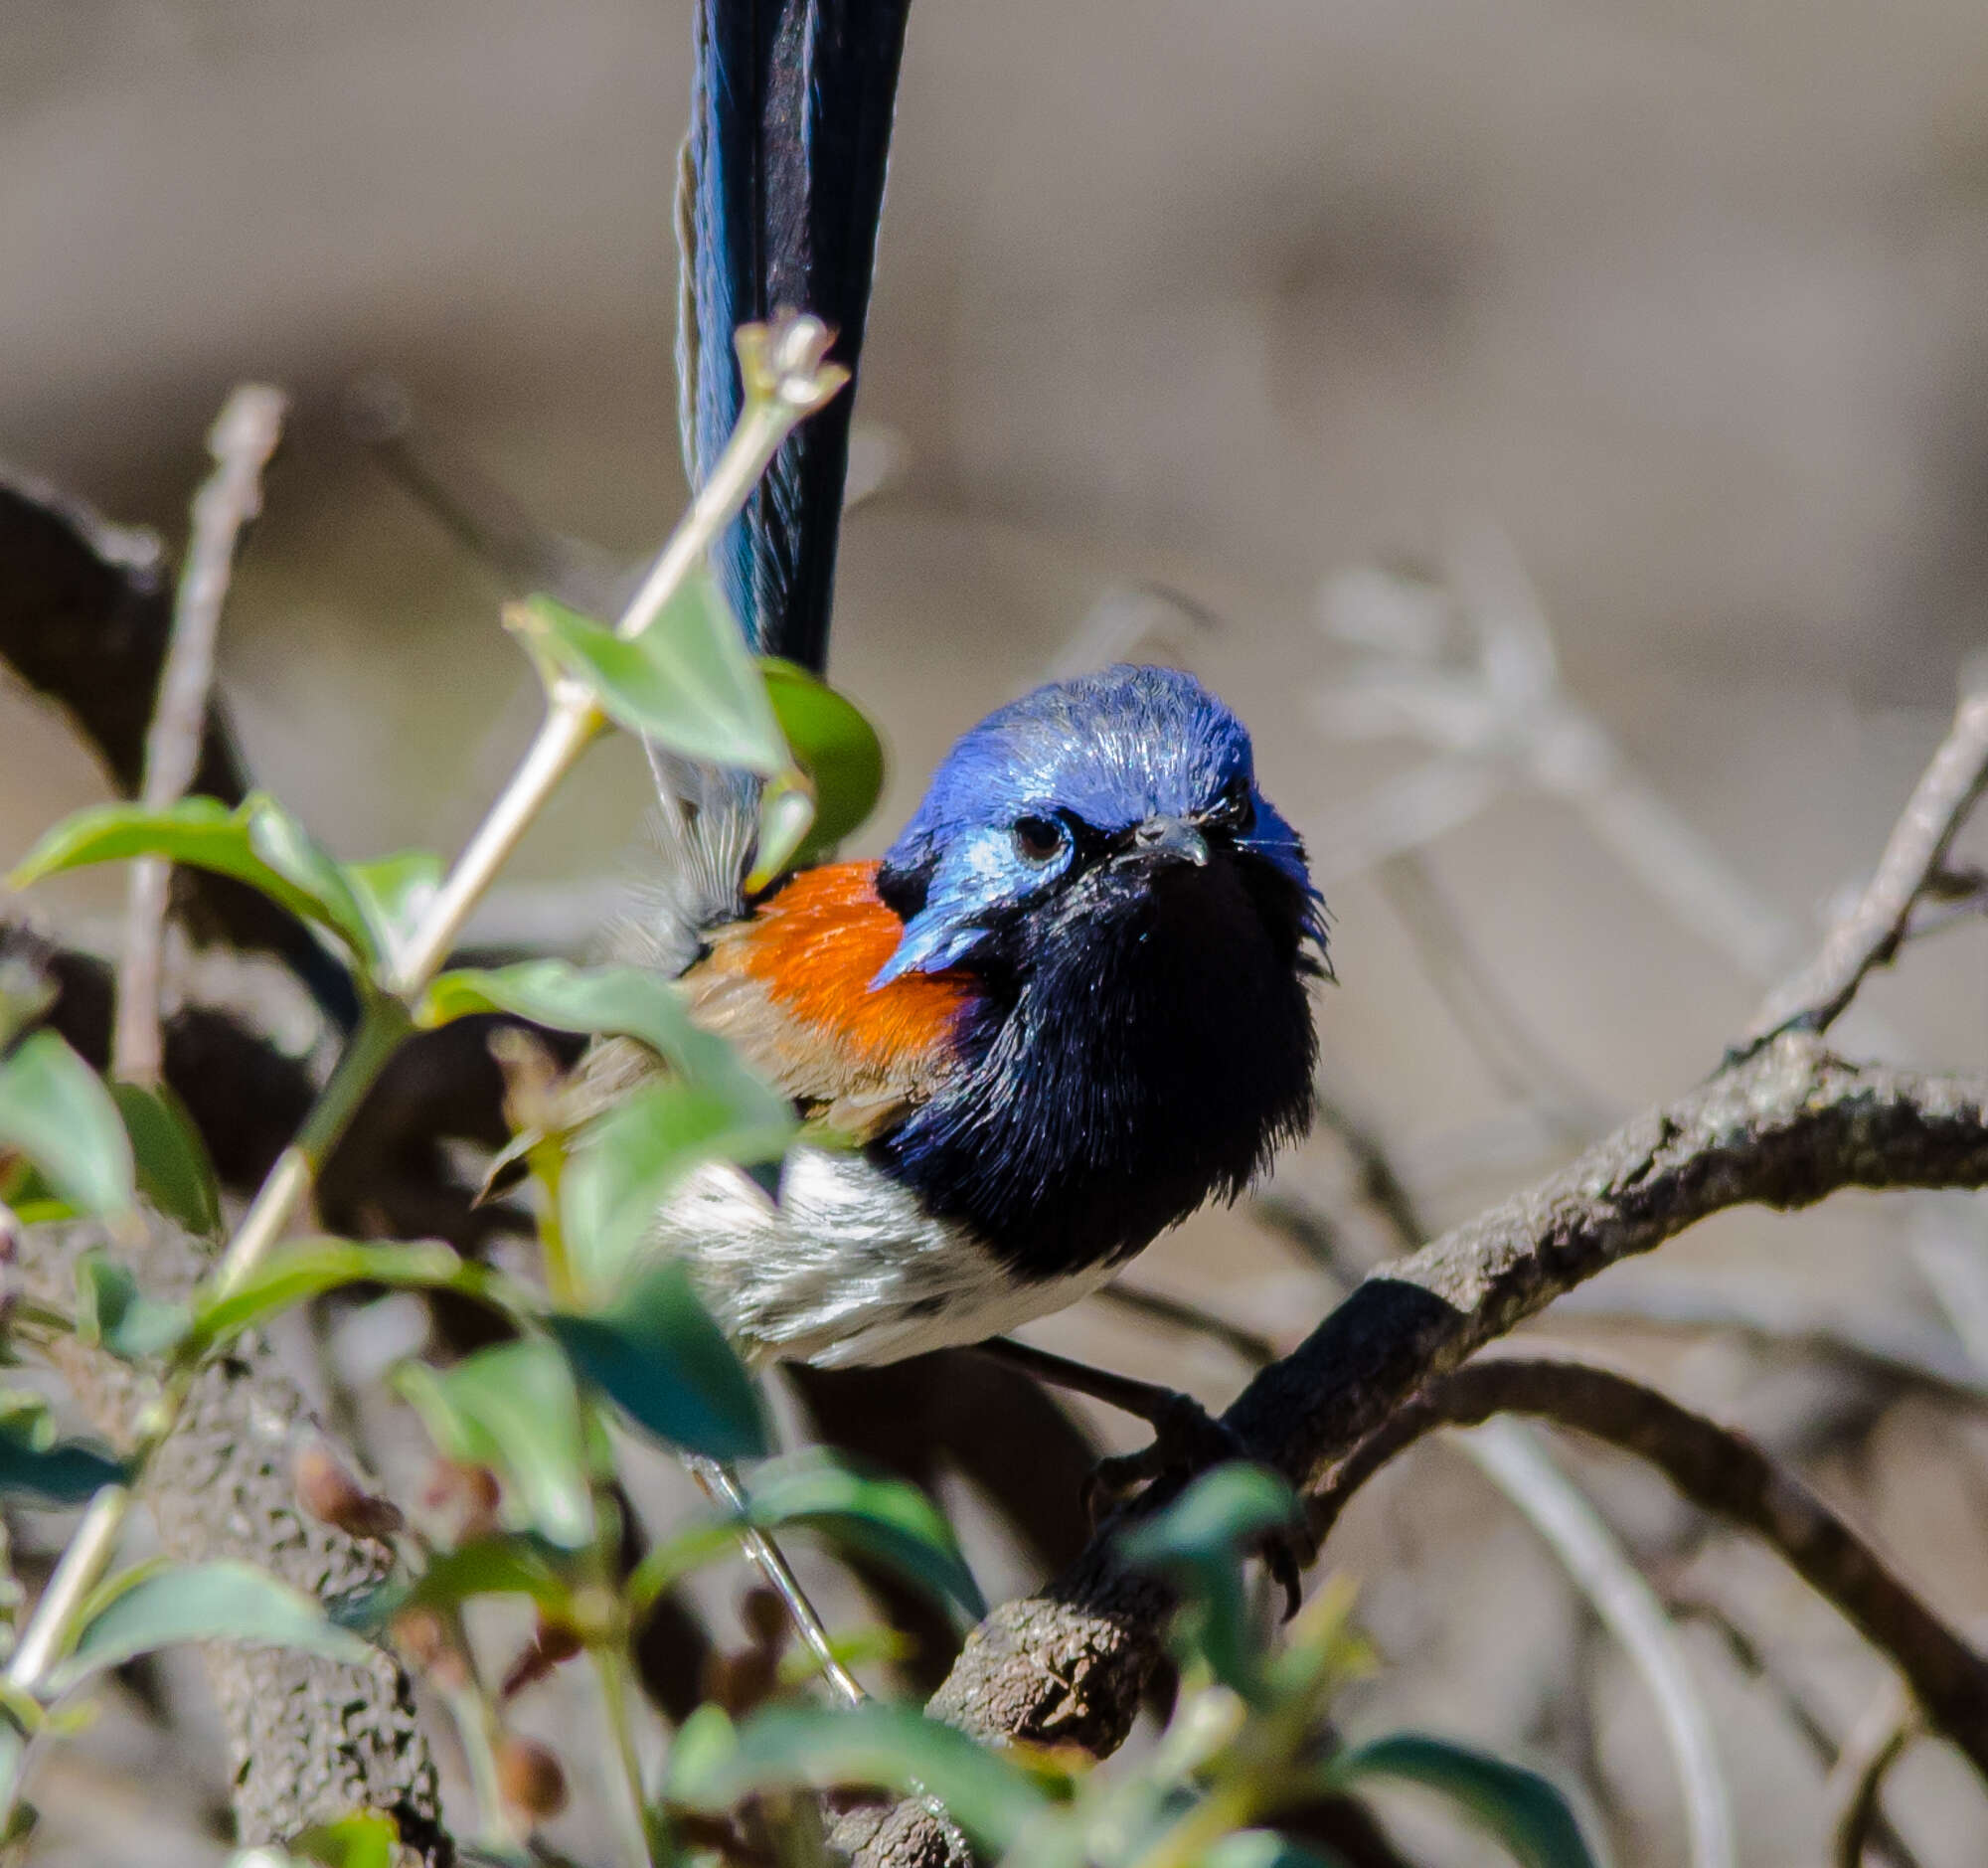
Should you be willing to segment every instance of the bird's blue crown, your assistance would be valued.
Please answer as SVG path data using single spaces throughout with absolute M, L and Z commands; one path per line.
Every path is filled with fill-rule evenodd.
M 1323 951 L 1325 909 L 1310 879 L 1301 838 L 1256 788 L 1249 734 L 1233 712 L 1189 673 L 1166 667 L 1120 664 L 1091 675 L 1044 685 L 990 715 L 957 741 L 881 868 L 887 890 L 897 879 L 908 927 L 877 984 L 913 971 L 936 971 L 963 962 L 1001 920 L 1047 896 L 1092 841 L 1109 841 L 1155 820 L 1222 820 L 1234 850 L 1269 864 L 1296 886 L 1305 905 L 1303 934 Z

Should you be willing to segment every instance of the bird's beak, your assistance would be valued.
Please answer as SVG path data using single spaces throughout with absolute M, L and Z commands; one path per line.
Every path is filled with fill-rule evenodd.
M 1210 860 L 1208 846 L 1201 833 L 1188 821 L 1173 817 L 1152 817 L 1137 826 L 1125 851 L 1126 858 L 1154 868 L 1178 864 L 1202 867 Z

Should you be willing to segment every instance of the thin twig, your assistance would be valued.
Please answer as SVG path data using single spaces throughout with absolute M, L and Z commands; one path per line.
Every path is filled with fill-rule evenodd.
M 1733 1664 L 1772 1695 L 1785 1718 L 1826 1772 L 1833 1768 L 1841 1750 L 1837 1738 L 1795 1686 L 1778 1672 L 1761 1646 L 1723 1604 L 1706 1597 L 1672 1595 L 1668 1605 L 1671 1614 L 1696 1620 L 1720 1641 Z M 1881 1809 L 1873 1810 L 1869 1840 L 1894 1868 L 1919 1868 L 1917 1858 Z
M 1565 1141 L 1579 1144 L 1591 1139 L 1620 1117 L 1532 1033 L 1485 966 L 1458 916 L 1417 849 L 1386 856 L 1374 871 L 1385 898 L 1415 944 L 1422 971 L 1493 1078 L 1520 1103 L 1538 1111 Z
M 1873 1832 L 1883 1782 L 1891 1767 L 1922 1729 L 1921 1714 L 1909 1696 L 1894 1683 L 1868 1710 L 1847 1739 L 1823 1791 L 1833 1813 L 1830 1826 L 1832 1868 L 1861 1868 L 1867 1839 Z
M 1095 1293 L 1098 1299 L 1120 1309 L 1177 1330 L 1202 1336 L 1223 1346 L 1253 1367 L 1260 1367 L 1275 1359 L 1275 1347 L 1268 1337 L 1206 1311 L 1194 1303 L 1119 1280 L 1105 1286 Z
M 1867 973 L 1893 959 L 1909 927 L 1914 907 L 1940 874 L 1952 839 L 1988 785 L 1988 691 L 1963 696 L 1948 735 L 1925 769 L 1892 833 L 1873 880 L 1851 912 L 1832 931 L 1811 962 L 1772 992 L 1734 1053 L 1736 1059 L 1750 1056 L 1779 1033 L 1792 1029 L 1822 1032 L 1845 1010 Z
M 373 378 L 352 387 L 345 400 L 348 425 L 397 482 L 468 551 L 495 572 L 513 595 L 542 592 L 588 615 L 615 614 L 639 574 L 600 549 L 547 528 L 504 488 L 422 426 L 404 388 L 389 378 Z
M 219 624 L 241 533 L 260 510 L 262 473 L 280 438 L 286 401 L 279 390 L 246 383 L 233 390 L 208 435 L 215 468 L 193 501 L 190 543 L 176 597 L 173 621 L 146 742 L 142 802 L 149 809 L 162 810 L 180 798 L 193 777 L 206 728 Z M 110 1072 L 121 1081 L 155 1089 L 160 1079 L 163 1051 L 160 1016 L 163 934 L 171 868 L 164 858 L 142 857 L 131 864 L 117 986 Z
M 1675 1764 L 1694 1868 L 1732 1868 L 1736 1858 L 1731 1805 L 1716 1740 L 1703 1702 L 1664 1607 L 1609 1527 L 1533 1433 L 1520 1423 L 1496 1419 L 1453 1438 L 1465 1452 L 1531 1522 L 1624 1651 L 1650 1693 Z
M 1326 1530 L 1359 1485 L 1388 1459 L 1434 1427 L 1475 1425 L 1505 1412 L 1537 1415 L 1629 1451 L 1658 1467 L 1692 1503 L 1748 1528 L 1778 1553 L 1899 1668 L 1932 1722 L 1988 1777 L 1988 1659 L 1983 1658 L 1916 1597 L 1872 1545 L 1797 1477 L 1739 1433 L 1706 1420 L 1659 1393 L 1611 1370 L 1573 1360 L 1500 1356 L 1481 1359 L 1434 1380 L 1334 1470 L 1313 1501 L 1313 1528 Z

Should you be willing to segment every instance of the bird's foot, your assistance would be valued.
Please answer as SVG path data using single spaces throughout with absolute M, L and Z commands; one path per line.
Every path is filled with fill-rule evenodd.
M 1254 1459 L 1251 1449 L 1236 1431 L 1190 1396 L 1175 1391 L 1156 1391 L 1152 1411 L 1138 1411 L 1155 1429 L 1152 1443 L 1137 1452 L 1102 1458 L 1085 1481 L 1084 1502 L 1094 1529 L 1108 1513 L 1126 1501 L 1143 1486 L 1164 1478 L 1187 1480 L 1218 1464 Z M 1302 1600 L 1301 1573 L 1316 1557 L 1316 1546 L 1300 1520 L 1264 1532 L 1257 1549 L 1270 1575 L 1284 1593 L 1286 1618 L 1295 1613 Z

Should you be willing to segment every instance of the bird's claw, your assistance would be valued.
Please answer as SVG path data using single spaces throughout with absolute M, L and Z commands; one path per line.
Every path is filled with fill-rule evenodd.
M 1189 1479 L 1214 1466 L 1231 1461 L 1254 1459 L 1251 1449 L 1236 1431 L 1189 1396 L 1175 1392 L 1152 1418 L 1154 1441 L 1140 1451 L 1101 1458 L 1084 1481 L 1083 1502 L 1094 1531 L 1105 1517 L 1145 1485 L 1162 1478 Z M 1300 1520 L 1265 1532 L 1257 1548 L 1269 1574 L 1284 1592 L 1286 1619 L 1295 1613 L 1302 1601 L 1301 1574 L 1316 1556 L 1316 1547 Z

